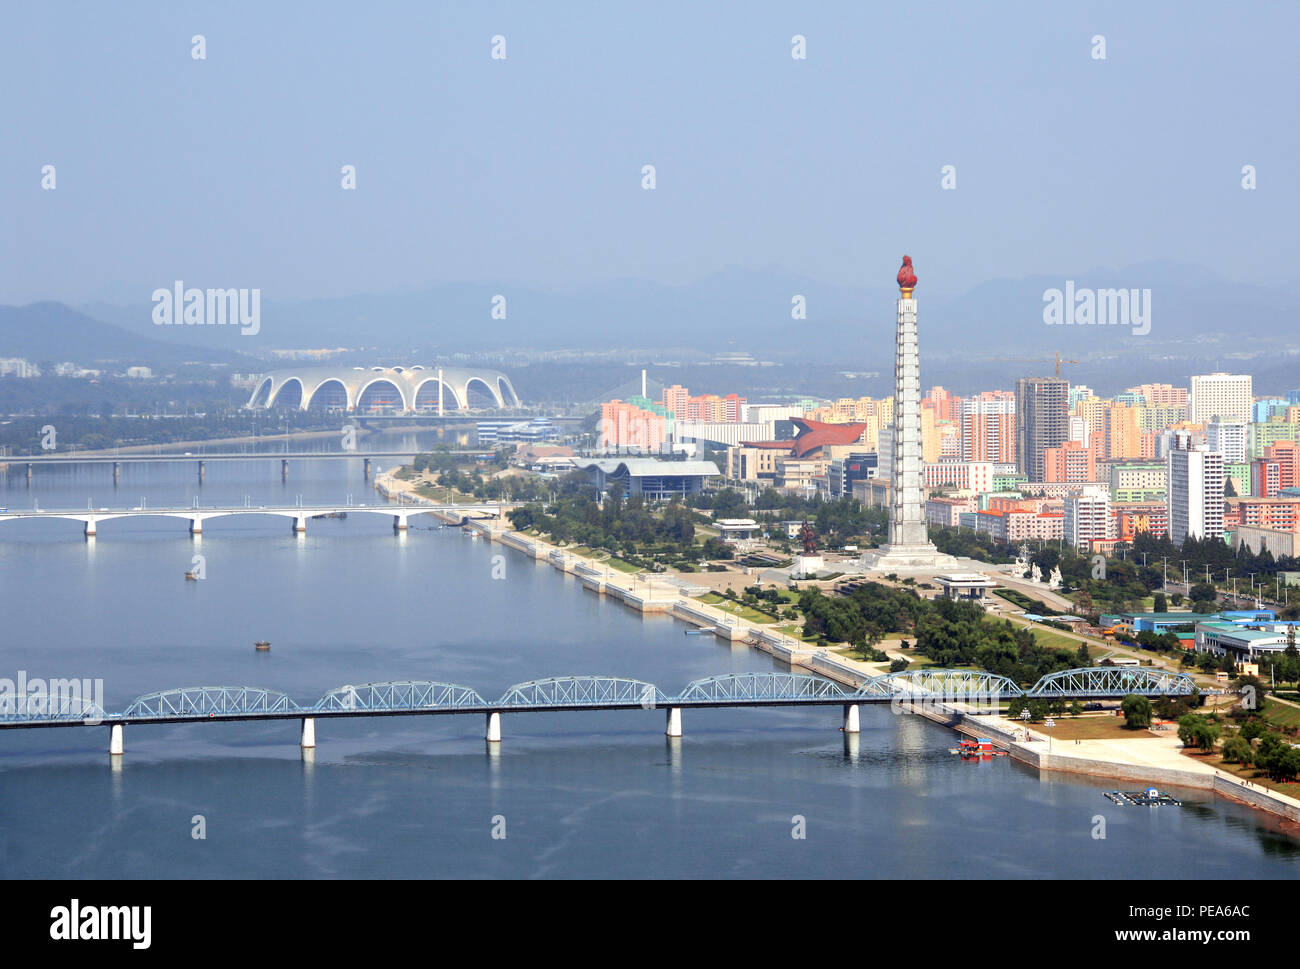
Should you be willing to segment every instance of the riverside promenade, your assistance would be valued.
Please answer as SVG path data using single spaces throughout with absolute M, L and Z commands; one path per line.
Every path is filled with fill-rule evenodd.
M 1028 725 L 996 715 L 968 713 L 960 702 L 940 702 L 914 707 L 902 703 L 900 713 L 920 715 L 968 736 L 989 737 L 1018 761 L 1041 770 L 1070 772 L 1148 784 L 1207 790 L 1300 824 L 1300 800 L 1245 781 L 1185 753 L 1176 735 L 1150 735 L 1127 739 L 1056 740 L 1040 725 Z M 465 521 L 464 528 L 576 577 L 588 591 L 618 600 L 641 613 L 666 613 L 731 642 L 739 642 L 775 656 L 782 661 L 854 689 L 885 670 L 888 664 L 867 664 L 734 615 L 692 597 L 710 591 L 681 578 L 628 574 L 538 538 L 513 531 L 499 517 Z M 410 484 L 385 473 L 376 476 L 375 487 L 382 495 L 415 504 L 437 504 L 416 494 Z M 461 524 L 461 519 L 442 511 L 431 513 L 448 524 Z

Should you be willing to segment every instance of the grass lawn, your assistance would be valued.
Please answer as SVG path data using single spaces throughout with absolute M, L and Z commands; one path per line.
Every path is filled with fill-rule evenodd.
M 1034 624 L 1031 628 L 1037 641 L 1041 646 L 1067 650 L 1073 653 L 1078 651 L 1079 642 L 1064 635 L 1059 631 Z
M 776 630 L 786 635 L 810 644 L 816 644 L 818 638 L 814 635 L 805 635 L 803 631 L 803 627 L 802 623 L 794 623 L 786 622 L 775 627 Z
M 1072 653 L 1077 652 L 1080 642 L 1053 628 L 1043 626 L 1038 623 L 1029 622 L 1027 626 L 1032 632 L 1039 645 L 1048 648 L 1064 649 Z M 994 616 L 988 616 L 985 621 L 1000 622 L 1004 620 Z M 1022 622 L 1017 621 L 1018 617 L 1011 617 L 1012 625 L 1017 626 L 1023 626 Z M 1090 645 L 1090 652 L 1096 648 Z
M 898 654 L 903 656 L 909 660 L 909 670 L 917 670 L 935 666 L 935 661 L 926 656 L 917 653 L 913 650 L 899 650 Z
M 716 593 L 709 593 L 697 600 L 714 606 L 724 611 L 756 624 L 773 624 L 776 620 L 747 606 L 741 605 Z
M 1300 728 L 1300 709 L 1265 698 L 1261 714 L 1263 719 L 1274 726 L 1293 728 Z
M 641 567 L 632 564 L 618 557 L 611 556 L 604 560 L 604 563 L 621 572 L 629 574 L 633 574 L 641 571 Z
M 1156 739 L 1157 735 L 1145 729 L 1131 730 L 1126 727 L 1123 717 L 1083 715 L 1076 718 L 1066 714 L 1054 716 L 1055 727 L 1048 729 L 1044 728 L 1041 723 L 1031 724 L 1029 728 L 1051 735 L 1055 741 L 1065 740 L 1114 739 Z

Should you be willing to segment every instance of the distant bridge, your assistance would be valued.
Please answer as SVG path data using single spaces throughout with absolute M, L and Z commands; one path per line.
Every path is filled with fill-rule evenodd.
M 395 530 L 402 531 L 408 529 L 408 519 L 419 515 L 436 514 L 455 516 L 459 519 L 496 517 L 513 504 L 487 503 L 431 505 L 416 504 L 334 505 L 312 506 L 257 506 L 249 505 L 228 507 L 156 508 L 138 507 L 130 509 L 28 510 L 0 510 L 0 525 L 7 521 L 39 519 L 60 519 L 82 522 L 86 537 L 97 536 L 99 523 L 115 519 L 157 517 L 188 520 L 190 534 L 202 535 L 204 522 L 213 519 L 236 516 L 273 516 L 292 519 L 294 533 L 305 533 L 308 519 L 355 514 L 373 514 L 391 517 Z
M 204 479 L 207 462 L 256 461 L 280 461 L 282 476 L 287 479 L 291 460 L 362 460 L 363 476 L 369 478 L 372 459 L 386 459 L 408 461 L 423 450 L 413 448 L 405 450 L 351 451 L 201 452 L 138 454 L 71 453 L 36 455 L 0 456 L 0 467 L 25 466 L 28 479 L 32 479 L 35 468 L 79 464 L 112 465 L 115 482 L 119 478 L 122 464 L 196 463 L 200 481 Z M 462 456 L 492 454 L 492 448 L 448 450 L 437 452 Z
M 670 696 L 653 684 L 636 679 L 602 676 L 571 676 L 540 679 L 514 685 L 493 702 L 469 687 L 437 681 L 406 681 L 345 685 L 331 690 L 312 703 L 299 703 L 282 692 L 245 686 L 176 688 L 139 696 L 120 713 L 106 714 L 92 699 L 80 694 L 63 696 L 33 695 L 0 699 L 0 729 L 109 725 L 111 754 L 122 754 L 124 726 L 138 724 L 300 719 L 302 747 L 315 747 L 315 719 L 386 716 L 479 714 L 486 717 L 486 740 L 501 741 L 501 714 L 589 710 L 667 710 L 667 735 L 681 737 L 683 709 L 780 706 L 842 706 L 844 732 L 859 733 L 859 707 L 864 704 L 889 704 L 904 712 L 910 704 L 993 704 L 1016 698 L 1056 700 L 1111 699 L 1133 694 L 1151 697 L 1192 695 L 1197 690 L 1190 675 L 1151 668 L 1092 667 L 1047 674 L 1027 691 L 1005 677 L 974 670 L 928 669 L 879 675 L 854 690 L 814 675 L 778 672 L 729 674 L 694 680 L 678 693 Z

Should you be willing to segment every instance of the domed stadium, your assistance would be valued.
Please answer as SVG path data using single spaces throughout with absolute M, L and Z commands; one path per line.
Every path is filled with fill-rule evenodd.
M 397 414 L 492 410 L 517 407 L 520 401 L 508 377 L 499 371 L 476 368 L 429 367 L 417 365 L 408 367 L 314 367 L 279 370 L 268 373 L 259 381 L 246 406 L 251 409 L 287 408 L 300 410 L 319 409 L 358 414 Z

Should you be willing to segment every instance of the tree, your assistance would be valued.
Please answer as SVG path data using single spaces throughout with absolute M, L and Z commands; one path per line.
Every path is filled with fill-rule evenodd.
M 1149 699 L 1143 696 L 1135 694 L 1130 694 L 1124 698 L 1121 704 L 1121 709 L 1125 718 L 1126 726 L 1130 729 L 1143 729 L 1150 726 L 1152 718 L 1152 705 Z
M 1253 749 L 1249 741 L 1238 733 L 1226 739 L 1221 750 L 1225 761 L 1239 763 L 1249 766 L 1254 753 Z
M 1188 713 L 1179 718 L 1178 737 L 1185 747 L 1194 747 L 1208 750 L 1212 748 L 1220 733 L 1219 727 L 1202 717 L 1195 714 Z
M 734 549 L 730 544 L 718 538 L 711 537 L 704 542 L 702 552 L 704 558 L 718 560 L 731 560 L 734 556 Z
M 1156 592 L 1153 598 L 1153 611 L 1160 613 L 1168 612 L 1168 605 L 1166 597 L 1163 592 Z

